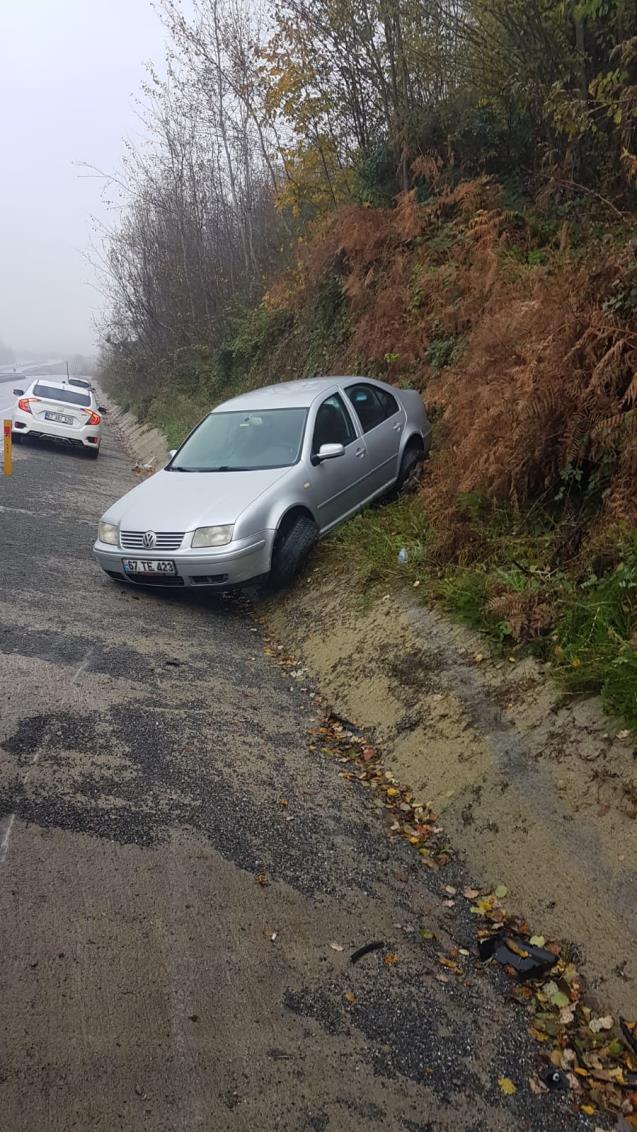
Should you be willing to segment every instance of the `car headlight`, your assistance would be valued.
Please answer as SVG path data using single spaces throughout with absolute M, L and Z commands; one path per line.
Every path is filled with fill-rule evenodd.
M 213 526 L 200 528 L 195 530 L 192 541 L 192 548 L 223 546 L 231 542 L 233 533 L 233 525 L 225 525 L 223 526 Z
M 119 533 L 118 526 L 108 522 L 100 521 L 98 525 L 98 540 L 107 544 L 118 545 Z

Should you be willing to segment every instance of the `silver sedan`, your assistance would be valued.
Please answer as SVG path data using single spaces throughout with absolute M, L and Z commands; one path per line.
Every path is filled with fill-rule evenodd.
M 219 405 L 198 425 L 162 469 L 111 506 L 101 519 L 94 551 L 98 564 L 113 578 L 143 585 L 219 587 L 241 584 L 269 574 L 276 585 L 286 584 L 299 571 L 316 540 L 384 494 L 410 486 L 429 450 L 431 430 L 420 394 L 369 379 L 354 377 L 323 377 L 284 383 L 250 392 Z

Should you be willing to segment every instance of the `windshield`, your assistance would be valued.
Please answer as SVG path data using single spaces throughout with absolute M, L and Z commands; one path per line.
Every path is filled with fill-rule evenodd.
M 91 403 L 91 395 L 78 389 L 65 388 L 46 385 L 42 383 L 37 383 L 33 390 L 33 395 L 39 397 L 55 401 L 69 403 L 81 406 L 89 407 Z
M 247 412 L 243 411 L 217 412 L 210 414 L 187 440 L 169 466 L 170 471 L 201 471 L 206 472 L 259 470 L 291 466 L 299 460 L 307 411 L 304 407 Z

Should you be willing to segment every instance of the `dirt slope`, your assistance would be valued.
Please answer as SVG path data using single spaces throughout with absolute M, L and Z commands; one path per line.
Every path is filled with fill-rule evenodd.
M 361 726 L 373 728 L 388 754 L 388 763 L 398 778 L 435 806 L 455 848 L 462 852 L 475 879 L 488 884 L 504 883 L 510 890 L 509 903 L 528 917 L 535 930 L 574 942 L 591 984 L 613 1008 L 631 1016 L 637 1013 L 637 820 L 637 753 L 633 740 L 614 736 L 597 700 L 560 704 L 556 689 L 534 662 L 495 662 L 486 657 L 484 644 L 435 613 L 388 595 L 370 608 L 348 596 L 344 578 L 327 579 L 314 572 L 283 599 L 268 603 L 267 614 L 279 638 L 291 643 L 336 710 Z

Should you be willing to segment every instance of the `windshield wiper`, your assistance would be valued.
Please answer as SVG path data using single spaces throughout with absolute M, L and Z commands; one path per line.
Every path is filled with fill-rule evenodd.
M 165 470 L 171 471 L 200 473 L 231 472 L 239 472 L 257 470 L 262 470 L 242 466 L 238 467 L 232 467 L 227 465 L 223 465 L 210 467 L 187 467 L 171 465 Z

